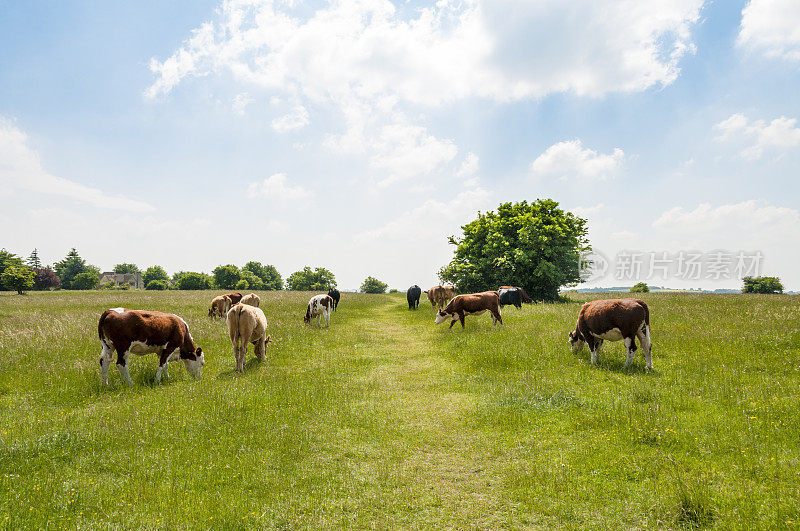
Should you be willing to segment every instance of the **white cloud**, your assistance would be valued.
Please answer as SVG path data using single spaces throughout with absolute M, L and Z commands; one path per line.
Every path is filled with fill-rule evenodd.
M 264 197 L 272 199 L 287 200 L 307 198 L 311 193 L 301 186 L 291 186 L 287 184 L 287 176 L 283 173 L 276 173 L 260 182 L 254 182 L 249 185 L 248 190 L 248 196 L 252 198 Z
M 479 157 L 475 153 L 469 152 L 466 156 L 459 169 L 456 175 L 460 178 L 465 178 L 472 177 L 478 171 L 480 166 L 479 161 Z
M 232 110 L 236 115 L 242 116 L 245 114 L 245 110 L 248 105 L 255 100 L 246 93 L 242 93 L 235 96 L 232 103 Z
M 531 164 L 530 169 L 533 175 L 539 177 L 555 177 L 563 179 L 574 177 L 595 180 L 602 180 L 613 179 L 619 171 L 624 160 L 624 152 L 617 147 L 611 154 L 601 154 L 588 148 L 583 148 L 580 139 L 562 142 L 552 145 Z
M 151 97 L 170 92 L 184 77 L 226 73 L 239 81 L 273 89 L 297 91 L 314 100 L 336 99 L 350 93 L 366 100 L 392 93 L 398 100 L 429 105 L 475 96 L 507 101 L 567 91 L 582 95 L 596 96 L 615 91 L 636 91 L 672 83 L 679 73 L 678 61 L 694 49 L 690 31 L 698 19 L 704 0 L 599 0 L 518 2 L 514 0 L 442 0 L 415 12 L 416 17 L 404 18 L 389 0 L 346 0 L 331 2 L 301 18 L 293 9 L 294 2 L 224 0 L 215 21 L 202 24 L 166 61 L 152 60 L 150 66 L 156 78 L 145 94 Z
M 595 205 L 589 206 L 578 206 L 567 210 L 575 215 L 584 218 L 594 217 L 598 215 L 602 211 L 604 207 L 604 203 L 600 203 Z
M 760 52 L 768 57 L 784 58 L 789 60 L 800 61 L 800 3 L 796 0 L 752 0 L 743 8 L 738 44 L 751 50 Z
M 762 201 L 750 200 L 744 202 L 713 207 L 708 203 L 701 203 L 693 210 L 687 211 L 682 207 L 675 207 L 664 212 L 653 224 L 654 228 L 677 232 L 721 236 L 723 231 L 728 235 L 744 237 L 749 234 L 764 235 L 771 233 L 771 237 L 785 238 L 787 233 L 796 234 L 800 231 L 800 211 L 791 208 L 774 206 Z
M 800 128 L 796 127 L 797 119 L 783 116 L 775 119 L 768 123 L 763 120 L 758 120 L 751 123 L 743 114 L 738 113 L 715 125 L 715 129 L 720 130 L 719 141 L 742 141 L 749 146 L 742 150 L 742 157 L 750 160 L 761 158 L 766 151 L 772 151 L 800 146 Z
M 271 125 L 273 129 L 280 133 L 284 133 L 290 131 L 298 130 L 304 127 L 310 123 L 309 114 L 306 108 L 301 105 L 298 105 L 293 108 L 291 112 L 272 121 Z
M 99 190 L 48 173 L 42 166 L 37 153 L 27 145 L 27 135 L 10 121 L 0 117 L 0 184 L 7 190 L 19 189 L 67 197 L 103 208 L 136 212 L 154 211 L 154 207 L 146 203 L 120 196 L 111 196 Z
M 425 127 L 401 124 L 395 124 L 382 127 L 378 138 L 370 142 L 370 146 L 375 153 L 370 160 L 370 165 L 374 168 L 388 172 L 388 176 L 380 180 L 379 185 L 384 186 L 402 180 L 421 175 L 427 175 L 444 163 L 450 162 L 457 154 L 458 150 L 454 143 L 449 140 L 440 140 L 428 134 Z
M 618 240 L 629 240 L 637 237 L 637 233 L 631 231 L 625 230 L 621 230 L 623 231 L 618 231 L 611 234 L 611 238 Z

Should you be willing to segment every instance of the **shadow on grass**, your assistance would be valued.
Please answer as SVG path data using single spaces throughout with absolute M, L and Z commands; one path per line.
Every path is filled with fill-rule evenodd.
M 635 359 L 632 365 L 628 368 L 625 367 L 625 360 L 610 356 L 601 354 L 598 362 L 597 369 L 604 370 L 620 374 L 625 374 L 633 376 L 641 376 L 660 377 L 661 373 L 655 369 L 647 371 L 643 360 Z M 583 360 L 591 367 L 591 358 L 589 353 L 583 352 L 575 354 L 576 358 Z
M 215 378 L 222 380 L 231 379 L 256 371 L 259 367 L 267 361 L 257 357 L 253 357 L 245 362 L 243 373 L 238 373 L 235 368 L 219 373 Z

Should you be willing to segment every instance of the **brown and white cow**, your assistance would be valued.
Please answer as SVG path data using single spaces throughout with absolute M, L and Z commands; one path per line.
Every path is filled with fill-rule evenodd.
M 129 385 L 133 384 L 128 369 L 129 354 L 143 355 L 149 353 L 158 353 L 160 357 L 159 367 L 156 372 L 155 382 L 159 384 L 162 374 L 167 377 L 167 365 L 169 361 L 183 360 L 187 370 L 194 377 L 199 376 L 205 363 L 202 349 L 196 346 L 184 320 L 177 315 L 153 311 L 130 310 L 123 308 L 113 308 L 103 312 L 98 323 L 98 332 L 102 347 L 100 359 L 102 385 L 108 385 L 108 370 L 115 350 L 117 354 L 117 367 L 121 376 Z
M 334 306 L 333 298 L 326 294 L 322 294 L 314 296 L 310 299 L 307 307 L 307 311 L 304 317 L 304 322 L 308 324 L 315 317 L 317 317 L 318 326 L 321 327 L 321 318 L 324 317 L 326 322 L 326 329 L 329 325 L 330 316 Z
M 442 308 L 456 295 L 456 290 L 454 286 L 450 285 L 446 286 L 438 285 L 431 288 L 425 292 L 433 308 Z
M 435 324 L 439 324 L 446 321 L 449 317 L 451 319 L 450 328 L 458 321 L 465 327 L 465 315 L 479 315 L 487 311 L 491 312 L 493 326 L 498 323 L 502 325 L 502 320 L 497 291 L 488 291 L 480 293 L 457 295 L 449 302 L 443 310 L 438 311 L 435 320 Z
M 241 298 L 240 303 L 245 304 L 256 307 L 260 307 L 260 297 L 253 293 L 251 293 Z
M 266 346 L 270 340 L 270 336 L 266 334 L 267 322 L 264 312 L 259 308 L 245 303 L 243 298 L 241 304 L 236 304 L 228 311 L 226 321 L 228 328 L 230 340 L 233 345 L 236 364 L 236 371 L 243 372 L 248 343 L 253 343 L 256 355 L 262 360 L 266 359 Z
M 614 341 L 623 340 L 627 350 L 626 369 L 630 366 L 634 360 L 636 348 L 635 338 L 638 338 L 645 355 L 647 370 L 652 370 L 649 312 L 647 304 L 642 300 L 628 298 L 622 299 L 595 300 L 585 303 L 580 310 L 575 330 L 569 333 L 569 342 L 574 352 L 578 352 L 586 342 L 591 352 L 591 364 L 596 365 L 603 340 Z
M 221 295 L 214 298 L 211 303 L 211 306 L 208 312 L 208 316 L 212 318 L 212 321 L 216 317 L 223 318 L 232 305 L 231 298 L 227 295 Z

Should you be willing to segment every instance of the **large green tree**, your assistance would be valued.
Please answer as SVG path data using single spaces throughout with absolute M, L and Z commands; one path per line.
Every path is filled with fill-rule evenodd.
M 24 292 L 31 289 L 34 285 L 35 274 L 27 265 L 13 265 L 9 267 L 6 267 L 0 276 L 0 280 L 7 289 L 15 290 L 19 294 L 24 294 Z
M 237 284 L 242 278 L 241 271 L 234 265 L 229 264 L 224 266 L 219 266 L 212 271 L 217 288 L 224 289 L 236 289 Z
M 203 273 L 182 271 L 175 274 L 172 280 L 174 288 L 180 290 L 202 290 L 211 289 L 213 284 L 213 280 L 211 276 Z
M 364 281 L 360 287 L 360 291 L 364 293 L 379 294 L 385 293 L 387 288 L 388 288 L 388 284 L 385 283 L 372 276 L 368 276 Z
M 163 281 L 167 285 L 169 285 L 169 277 L 165 270 L 161 266 L 155 265 L 146 269 L 142 276 L 142 280 L 145 287 L 151 282 L 155 280 Z
M 586 220 L 560 209 L 557 202 L 550 199 L 540 199 L 533 202 L 505 203 L 499 205 L 497 212 L 479 213 L 477 219 L 463 226 L 462 238 L 449 237 L 449 242 L 457 247 L 452 262 L 441 269 L 439 273 L 440 280 L 453 282 L 462 293 L 497 289 L 501 285 L 521 286 L 536 300 L 556 300 L 560 288 L 580 281 L 582 270 L 580 256 L 590 250 L 588 242 Z
M 758 277 L 746 276 L 742 278 L 744 284 L 742 291 L 744 293 L 762 293 L 767 294 L 782 293 L 784 289 L 783 285 L 778 277 Z
M 8 267 L 23 266 L 23 261 L 19 257 L 5 249 L 0 249 L 0 290 L 9 290 L 14 289 L 9 286 L 5 286 L 2 280 L 2 275 Z
M 273 265 L 263 265 L 259 262 L 254 261 L 250 261 L 242 268 L 242 272 L 249 271 L 261 279 L 263 286 L 257 289 L 268 290 L 279 290 L 283 289 L 283 280 L 281 276 Z M 251 284 L 251 289 L 253 289 Z
M 62 261 L 58 262 L 54 265 L 54 269 L 64 289 L 92 289 L 83 287 L 88 284 L 88 279 L 84 276 L 77 286 L 73 284 L 79 274 L 85 273 L 89 273 L 99 277 L 99 270 L 97 267 L 87 264 L 85 260 L 81 258 L 75 248 L 72 248 L 68 254 Z
M 33 269 L 38 268 L 42 268 L 42 264 L 40 259 L 38 255 L 38 251 L 35 247 L 31 253 L 26 261 L 26 263 L 29 267 Z
M 312 269 L 307 266 L 301 270 L 293 273 L 287 278 L 287 289 L 294 291 L 326 291 L 337 286 L 333 273 L 324 268 L 318 268 Z
M 95 271 L 89 270 L 76 275 L 71 284 L 71 289 L 80 290 L 88 290 L 97 288 L 99 281 L 99 274 Z
M 141 272 L 137 265 L 130 263 L 122 263 L 114 266 L 113 271 L 118 274 L 136 274 Z

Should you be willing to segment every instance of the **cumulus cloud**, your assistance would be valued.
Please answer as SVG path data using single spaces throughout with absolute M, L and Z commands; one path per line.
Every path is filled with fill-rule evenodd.
M 291 112 L 275 119 L 270 123 L 273 129 L 280 133 L 297 130 L 301 129 L 310 123 L 309 114 L 306 108 L 301 105 L 298 105 L 293 108 Z
M 693 210 L 686 210 L 682 207 L 675 207 L 664 212 L 653 223 L 653 228 L 687 233 L 720 235 L 722 231 L 744 237 L 749 234 L 764 235 L 771 233 L 774 237 L 783 238 L 788 234 L 797 234 L 800 230 L 800 211 L 791 208 L 774 206 L 760 200 L 750 200 L 744 202 L 713 207 L 710 203 L 701 203 Z
M 7 190 L 19 189 L 67 197 L 99 207 L 134 212 L 145 212 L 154 210 L 154 207 L 146 203 L 121 196 L 109 195 L 98 189 L 85 186 L 76 182 L 50 174 L 43 167 L 36 152 L 28 146 L 26 134 L 18 128 L 9 120 L 0 117 L 0 183 Z
M 613 179 L 621 168 L 624 161 L 624 152 L 616 147 L 611 154 L 601 154 L 588 148 L 583 148 L 581 141 L 578 139 L 554 144 L 534 160 L 530 167 L 531 174 L 537 177 L 554 177 L 564 179 L 575 177 L 593 180 L 602 180 Z
M 512 0 L 440 0 L 416 11 L 414 16 L 404 18 L 389 0 L 345 0 L 327 3 L 314 11 L 296 10 L 293 2 L 270 0 L 225 0 L 218 10 L 219 16 L 195 29 L 183 45 L 165 60 L 152 59 L 149 65 L 156 78 L 145 94 L 150 97 L 168 93 L 185 77 L 227 73 L 237 80 L 268 88 L 295 90 L 316 101 L 352 93 L 366 99 L 391 93 L 400 100 L 429 105 L 474 96 L 504 101 L 568 91 L 593 96 L 615 91 L 638 91 L 673 82 L 679 73 L 679 59 L 695 50 L 690 31 L 698 19 L 704 0 L 597 0 L 520 2 Z
M 742 157 L 752 160 L 761 158 L 766 151 L 773 151 L 800 146 L 800 128 L 796 127 L 797 119 L 783 116 L 775 119 L 768 123 L 763 120 L 758 120 L 751 122 L 742 113 L 737 113 L 714 126 L 720 133 L 717 140 L 724 141 L 742 142 L 747 146 L 742 151 Z
M 795 0 L 752 0 L 743 8 L 740 30 L 737 43 L 751 50 L 759 52 L 768 57 L 776 57 L 800 62 L 800 3 Z
M 459 169 L 456 175 L 460 178 L 465 178 L 472 177 L 479 169 L 479 157 L 475 153 L 469 152 L 466 156 Z
M 254 182 L 249 185 L 248 190 L 248 196 L 252 198 L 264 197 L 272 199 L 286 200 L 301 199 L 309 196 L 310 192 L 301 186 L 289 186 L 286 173 L 276 173 L 260 182 Z
M 232 111 L 239 116 L 243 116 L 245 112 L 247 106 L 255 100 L 246 93 L 242 93 L 235 96 L 232 103 Z
M 376 169 L 388 172 L 388 176 L 380 180 L 379 184 L 385 186 L 394 182 L 410 178 L 415 176 L 428 174 L 444 163 L 450 162 L 456 155 L 458 150 L 455 144 L 449 140 L 441 140 L 429 134 L 425 127 L 403 124 L 397 124 L 381 127 L 379 137 L 368 144 L 375 153 L 370 160 L 370 165 Z

